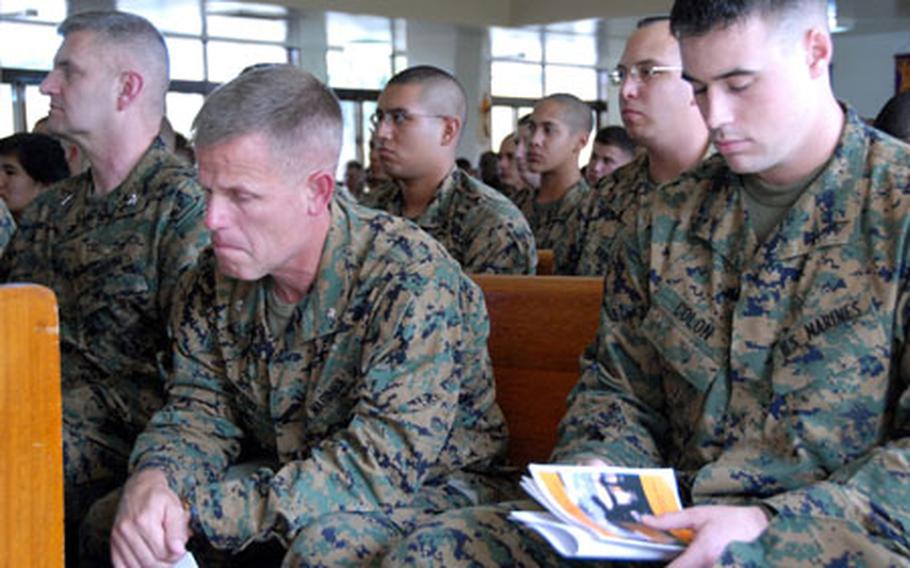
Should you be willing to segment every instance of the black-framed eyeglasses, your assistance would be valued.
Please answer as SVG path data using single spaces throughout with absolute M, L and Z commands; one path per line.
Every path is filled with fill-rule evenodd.
M 404 109 L 394 109 L 387 111 L 377 109 L 370 117 L 370 123 L 374 128 L 378 128 L 381 124 L 386 122 L 395 127 L 401 127 L 417 117 L 434 118 L 448 118 L 448 115 L 433 114 L 415 113 L 410 112 Z
M 642 83 L 647 83 L 660 74 L 677 71 L 683 71 L 681 66 L 658 65 L 643 63 L 634 65 L 630 68 L 619 66 L 609 72 L 609 76 L 611 83 L 615 86 L 620 86 L 628 77 Z

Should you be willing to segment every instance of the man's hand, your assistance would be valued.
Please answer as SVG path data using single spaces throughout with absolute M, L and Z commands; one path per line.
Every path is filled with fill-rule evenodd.
M 111 553 L 112 563 L 115 568 L 146 568 L 172 565 L 181 559 L 185 552 L 185 545 L 189 537 L 189 514 L 185 511 L 179 498 L 168 486 L 165 475 L 160 471 L 149 469 L 133 475 L 125 485 L 118 509 L 111 536 Z
M 668 568 L 684 568 L 710 566 L 714 564 L 729 543 L 735 541 L 750 542 L 756 539 L 769 524 L 765 513 L 760 507 L 710 506 L 697 506 L 678 512 L 655 516 L 646 515 L 641 520 L 647 525 L 660 530 L 693 529 L 696 535 L 684 552 L 671 563 Z

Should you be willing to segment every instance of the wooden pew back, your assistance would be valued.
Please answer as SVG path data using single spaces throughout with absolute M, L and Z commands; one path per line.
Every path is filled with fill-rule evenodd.
M 521 467 L 532 461 L 545 461 L 554 447 L 557 437 L 557 424 L 564 414 L 566 397 L 579 378 L 579 358 L 596 333 L 602 294 L 602 279 L 591 277 L 483 275 L 471 275 L 483 290 L 491 323 L 489 347 L 497 385 L 497 400 L 507 419 L 510 435 L 510 460 L 515 465 Z
M 544 276 L 553 275 L 555 272 L 555 258 L 553 249 L 537 249 L 538 256 L 537 275 Z
M 0 556 L 7 565 L 25 565 L 39 567 L 59 567 L 64 565 L 62 435 L 59 330 L 56 301 L 52 290 L 34 285 L 0 285 L 0 432 L 0 511 Z

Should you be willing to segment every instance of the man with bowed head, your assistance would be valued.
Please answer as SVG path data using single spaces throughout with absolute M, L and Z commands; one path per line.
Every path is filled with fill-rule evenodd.
M 342 133 L 341 107 L 332 92 L 310 74 L 284 64 L 248 71 L 209 96 L 195 121 L 199 178 L 208 193 L 205 221 L 214 243 L 184 279 L 170 328 L 174 351 L 167 365 L 168 401 L 140 436 L 130 460 L 131 475 L 120 497 L 114 493 L 91 510 L 87 524 L 107 528 L 116 509 L 109 549 L 115 566 L 155 566 L 178 561 L 188 546 L 205 556 L 215 549 L 232 553 L 270 541 L 286 549 L 285 565 L 361 566 L 381 557 L 386 548 L 431 514 L 493 498 L 497 487 L 489 475 L 503 459 L 506 431 L 496 402 L 487 345 L 488 323 L 481 292 L 439 243 L 404 220 L 332 196 Z

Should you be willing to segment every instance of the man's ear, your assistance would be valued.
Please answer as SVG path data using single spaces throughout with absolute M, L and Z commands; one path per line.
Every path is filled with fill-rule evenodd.
M 309 194 L 307 209 L 308 215 L 318 215 L 322 213 L 326 210 L 334 192 L 335 186 L 335 181 L 333 173 L 324 169 L 312 172 L 307 179 L 307 190 Z
M 119 81 L 119 90 L 117 100 L 117 110 L 123 110 L 135 102 L 142 91 L 144 86 L 144 79 L 140 74 L 134 71 L 125 71 L 120 74 Z
M 583 134 L 578 137 L 574 146 L 573 151 L 578 154 L 582 153 L 581 152 L 587 144 L 589 139 L 590 134 Z
M 823 76 L 827 71 L 831 63 L 833 56 L 833 43 L 830 34 L 820 28 L 814 27 L 806 32 L 804 40 L 805 41 L 807 62 L 809 67 L 810 75 L 814 79 Z
M 456 117 L 447 116 L 442 118 L 444 127 L 441 140 L 443 146 L 447 146 L 458 143 L 462 125 L 461 119 Z

